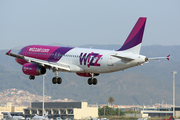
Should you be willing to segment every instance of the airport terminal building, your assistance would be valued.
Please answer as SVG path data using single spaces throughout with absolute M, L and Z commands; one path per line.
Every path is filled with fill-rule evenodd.
M 62 117 L 60 118 L 64 119 L 68 118 L 73 119 L 89 119 L 91 115 L 92 118 L 98 118 L 98 107 L 88 107 L 88 106 L 87 102 L 45 102 L 44 105 L 45 113 L 48 112 L 48 118 L 52 118 L 54 119 L 58 117 Z M 42 109 L 43 103 L 41 102 L 32 102 L 30 108 L 24 109 L 24 111 L 23 113 L 25 118 L 31 118 L 36 114 L 42 116 Z

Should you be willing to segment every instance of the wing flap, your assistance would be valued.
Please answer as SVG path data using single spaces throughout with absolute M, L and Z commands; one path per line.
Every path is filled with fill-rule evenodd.
M 70 69 L 69 65 L 68 65 L 61 63 L 48 62 L 48 61 L 37 59 L 29 57 L 25 57 L 25 60 L 29 62 L 34 62 L 32 63 L 40 64 L 42 66 L 51 67 L 49 68 L 54 68 L 60 71 L 68 71 L 69 73 Z
M 25 57 L 25 60 L 29 62 L 34 62 L 32 63 L 40 64 L 42 66 L 51 67 L 49 68 L 54 68 L 60 71 L 66 71 L 70 72 L 70 68 L 69 65 L 68 65 L 61 63 L 48 62 L 48 61 L 37 59 L 29 57 Z

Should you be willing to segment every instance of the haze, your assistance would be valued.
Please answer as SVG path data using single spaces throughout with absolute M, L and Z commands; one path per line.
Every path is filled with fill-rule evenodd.
M 54 1 L 46 0 L 35 0 L 27 1 L 21 0 L 15 1 L 5 0 L 1 0 L 0 3 L 0 39 L 1 43 L 0 46 L 0 50 L 5 49 L 11 49 L 18 46 L 24 46 L 34 44 L 39 44 L 46 45 L 55 43 L 70 46 L 78 46 L 88 44 L 98 44 L 102 45 L 109 44 L 115 44 L 122 45 L 125 40 L 139 17 L 147 17 L 146 25 L 143 40 L 143 46 L 148 45 L 163 45 L 165 46 L 180 45 L 179 35 L 180 31 L 180 23 L 179 25 L 180 17 L 180 0 L 174 0 L 173 1 L 167 0 L 149 0 L 151 1 L 138 0 L 134 1 L 130 0 L 63 0 L 52 0 Z

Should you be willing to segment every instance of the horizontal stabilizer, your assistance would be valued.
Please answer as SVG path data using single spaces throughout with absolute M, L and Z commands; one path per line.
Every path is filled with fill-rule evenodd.
M 169 58 L 171 58 L 169 54 L 168 56 L 164 57 L 160 57 L 148 58 L 148 60 L 156 60 L 165 59 L 169 60 Z
M 134 60 L 135 58 L 124 56 L 115 55 L 111 55 L 111 56 L 116 57 L 122 59 Z

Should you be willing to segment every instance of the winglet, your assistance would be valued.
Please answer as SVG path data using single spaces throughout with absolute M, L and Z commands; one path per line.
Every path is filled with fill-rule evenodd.
M 5 54 L 10 55 L 11 51 L 10 49 L 9 51 Z
M 169 60 L 170 56 L 169 54 L 167 57 L 167 60 Z

